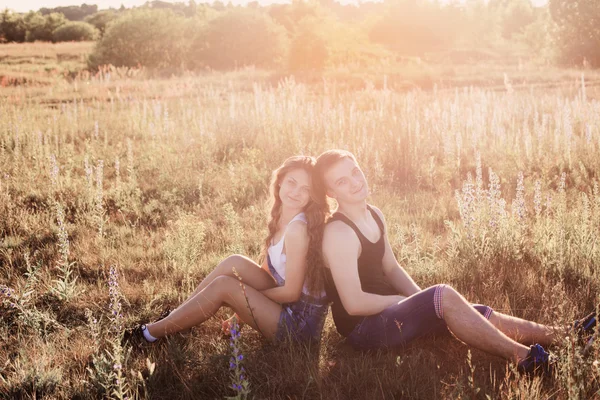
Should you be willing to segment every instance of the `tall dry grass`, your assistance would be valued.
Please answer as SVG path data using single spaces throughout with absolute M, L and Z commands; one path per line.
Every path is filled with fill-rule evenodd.
M 107 70 L 98 75 L 45 87 L 16 87 L 0 96 L 0 277 L 2 292 L 0 328 L 0 395 L 9 398 L 96 398 L 100 397 L 209 398 L 232 396 L 229 341 L 220 335 L 219 315 L 205 324 L 139 352 L 120 345 L 117 327 L 154 319 L 165 306 L 177 306 L 218 261 L 236 251 L 257 258 L 265 231 L 265 202 L 270 171 L 291 154 L 315 154 L 337 146 L 355 152 L 372 184 L 372 201 L 386 213 L 391 243 L 399 260 L 423 288 L 441 281 L 453 285 L 471 301 L 487 304 L 500 311 L 545 323 L 567 324 L 596 306 L 599 294 L 600 166 L 600 106 L 598 89 L 579 77 L 556 88 L 517 87 L 509 74 L 497 90 L 474 88 L 398 91 L 367 82 L 356 89 L 334 79 L 307 86 L 289 77 L 272 82 L 269 74 L 251 71 L 147 81 Z M 271 345 L 248 329 L 242 331 L 239 342 L 252 398 L 524 398 L 591 398 L 599 394 L 598 346 L 583 360 L 569 338 L 553 348 L 562 361 L 553 379 L 521 377 L 505 361 L 468 348 L 452 338 L 421 339 L 406 348 L 368 353 L 355 352 L 343 343 L 329 318 L 319 347 L 311 349 Z

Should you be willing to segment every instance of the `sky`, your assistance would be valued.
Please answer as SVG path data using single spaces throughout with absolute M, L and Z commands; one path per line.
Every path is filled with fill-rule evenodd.
M 75 5 L 79 5 L 83 3 L 90 4 L 97 4 L 99 9 L 106 9 L 111 7 L 115 8 L 119 8 L 122 4 L 126 7 L 138 6 L 144 4 L 147 0 L 42 0 L 0 0 L 0 10 L 7 8 L 19 12 L 26 12 L 32 10 L 37 10 L 43 7 L 50 8 L 61 6 Z M 235 5 L 242 5 L 248 3 L 250 0 L 220 0 L 224 3 L 230 2 Z M 264 4 L 280 3 L 291 2 L 284 0 L 258 0 L 259 3 Z M 546 0 L 531 0 L 536 5 L 542 5 L 548 2 Z M 342 4 L 349 3 L 353 3 L 357 0 L 339 0 Z M 189 0 L 177 0 L 173 2 L 180 1 L 186 2 Z M 203 0 L 195 0 L 199 3 L 204 2 Z M 207 2 L 213 2 L 211 0 Z

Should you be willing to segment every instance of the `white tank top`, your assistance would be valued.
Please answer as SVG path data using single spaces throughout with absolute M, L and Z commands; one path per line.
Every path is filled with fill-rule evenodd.
M 268 254 L 272 265 L 275 270 L 280 276 L 284 281 L 286 277 L 285 273 L 286 271 L 286 254 L 283 253 L 285 234 L 285 230 L 280 240 L 276 244 L 269 246 L 268 250 Z M 307 224 L 306 215 L 302 212 L 294 217 L 288 224 L 285 229 L 294 221 L 301 221 Z M 303 287 L 303 292 L 307 293 L 306 287 Z

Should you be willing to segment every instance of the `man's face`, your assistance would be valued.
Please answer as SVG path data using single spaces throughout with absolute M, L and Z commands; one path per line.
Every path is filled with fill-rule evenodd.
M 340 203 L 352 203 L 364 201 L 367 197 L 369 192 L 366 179 L 360 167 L 349 157 L 344 157 L 327 170 L 324 175 L 328 196 L 335 199 Z

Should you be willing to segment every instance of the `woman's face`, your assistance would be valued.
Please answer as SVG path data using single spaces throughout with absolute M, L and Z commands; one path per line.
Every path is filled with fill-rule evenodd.
M 285 174 L 280 184 L 278 193 L 284 207 L 295 209 L 302 209 L 307 205 L 310 200 L 310 189 L 311 179 L 309 174 L 303 168 L 298 168 L 292 170 Z

